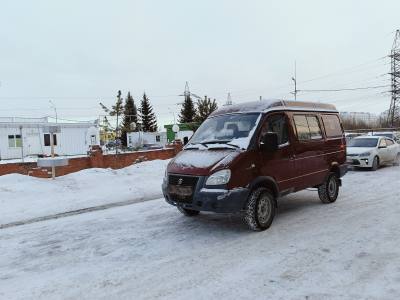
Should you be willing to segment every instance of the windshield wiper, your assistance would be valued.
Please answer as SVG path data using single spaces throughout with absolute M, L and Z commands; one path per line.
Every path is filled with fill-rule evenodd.
M 217 143 L 226 144 L 228 143 L 232 140 L 219 140 L 216 139 L 212 140 L 208 140 L 200 142 L 200 144 L 204 145 L 209 144 L 219 144 Z
M 207 147 L 208 147 L 207 144 L 223 144 L 231 147 L 238 148 L 240 149 L 241 147 L 237 145 L 231 143 L 230 144 L 231 140 L 208 140 L 210 141 L 206 141 L 199 143 L 201 144 Z

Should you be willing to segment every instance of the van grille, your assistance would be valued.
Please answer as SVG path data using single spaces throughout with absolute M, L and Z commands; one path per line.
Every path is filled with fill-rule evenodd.
M 192 176 L 173 175 L 169 175 L 168 180 L 168 187 L 169 195 L 173 201 L 180 202 L 188 203 L 192 202 L 193 198 L 193 194 L 196 188 L 197 183 L 199 179 L 198 177 Z

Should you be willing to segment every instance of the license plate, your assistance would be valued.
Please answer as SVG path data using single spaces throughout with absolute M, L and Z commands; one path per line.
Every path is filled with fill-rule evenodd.
M 190 186 L 182 186 L 170 185 L 169 188 L 169 193 L 172 194 L 177 195 L 183 197 L 188 197 L 192 195 L 192 187 Z

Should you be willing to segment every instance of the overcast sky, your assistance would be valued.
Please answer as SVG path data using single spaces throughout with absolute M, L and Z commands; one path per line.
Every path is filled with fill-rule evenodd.
M 131 90 L 137 103 L 144 91 L 148 94 L 157 114 L 160 125 L 173 120 L 172 112 L 178 113 L 185 81 L 189 82 L 191 91 L 201 96 L 206 95 L 217 99 L 220 105 L 226 101 L 227 93 L 231 93 L 233 102 L 253 101 L 260 97 L 292 99 L 294 62 L 297 61 L 298 89 L 333 89 L 376 86 L 389 84 L 390 59 L 384 57 L 389 54 L 396 28 L 400 28 L 400 1 L 352 1 L 346 0 L 324 1 L 232 1 L 205 0 L 197 1 L 133 1 L 99 1 L 57 0 L 30 1 L 0 0 L 0 116 L 37 116 L 54 115 L 48 100 L 55 102 L 60 119 L 90 119 L 102 114 L 98 101 L 111 105 L 119 88 L 124 95 Z M 380 112 L 388 108 L 390 103 L 389 87 L 358 91 L 310 93 L 300 92 L 297 99 L 334 103 L 340 110 Z

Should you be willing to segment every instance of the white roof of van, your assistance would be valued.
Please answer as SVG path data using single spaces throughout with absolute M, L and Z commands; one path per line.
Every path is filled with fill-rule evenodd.
M 259 101 L 249 102 L 239 104 L 231 105 L 227 105 L 222 107 L 216 111 L 211 114 L 211 116 L 233 113 L 242 113 L 261 112 L 265 112 L 273 110 L 283 110 L 306 111 L 314 111 L 333 112 L 337 113 L 338 112 L 335 106 L 330 104 L 321 103 L 313 102 L 289 101 L 283 100 L 263 100 Z

